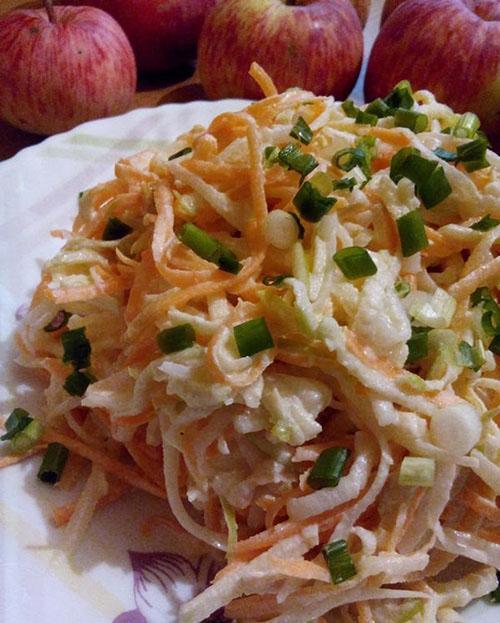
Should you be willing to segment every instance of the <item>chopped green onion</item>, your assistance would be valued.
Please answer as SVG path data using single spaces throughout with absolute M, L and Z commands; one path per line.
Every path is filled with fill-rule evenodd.
M 86 368 L 90 366 L 91 345 L 85 334 L 85 327 L 81 327 L 76 329 L 67 331 L 61 334 L 61 340 L 64 351 L 62 359 L 64 363 L 70 363 L 77 369 Z
M 434 485 L 435 477 L 435 460 L 432 458 L 406 456 L 403 460 L 401 464 L 398 481 L 401 486 L 410 486 L 431 487 Z
M 484 353 L 484 349 L 481 342 L 480 342 L 474 347 L 462 340 L 459 345 L 459 352 L 458 363 L 463 367 L 469 368 L 477 372 L 485 362 Z
M 38 479 L 43 482 L 49 484 L 54 485 L 60 480 L 69 455 L 69 450 L 63 445 L 59 443 L 49 443 L 38 472 Z
M 350 177 L 348 178 L 343 178 L 339 180 L 334 180 L 332 184 L 334 190 L 347 190 L 352 191 L 354 187 L 357 183 L 354 177 Z
M 89 385 L 95 382 L 97 380 L 93 375 L 86 371 L 74 370 L 65 380 L 63 387 L 69 395 L 78 396 L 83 396 Z
M 302 178 L 306 176 L 314 170 L 319 164 L 313 156 L 309 154 L 305 154 L 301 152 L 299 147 L 296 144 L 290 143 L 281 149 L 278 156 L 280 164 L 285 167 L 293 170 L 301 174 Z
M 79 191 L 78 194 L 78 200 L 80 200 L 83 196 L 85 191 Z
M 6 433 L 1 436 L 0 440 L 4 441 L 12 439 L 16 435 L 29 425 L 34 420 L 27 411 L 21 408 L 15 408 L 11 413 L 5 422 Z
M 324 215 L 328 213 L 337 200 L 336 198 L 323 196 L 308 180 L 301 187 L 293 199 L 293 203 L 297 208 L 302 218 L 307 221 L 314 223 L 319 222 Z
M 500 332 L 500 307 L 494 300 L 483 303 L 483 315 L 481 321 L 482 328 L 485 334 L 489 336 L 497 336 Z
M 359 110 L 355 118 L 356 124 L 364 124 L 372 126 L 376 126 L 379 118 L 375 115 L 362 110 Z
M 342 249 L 333 255 L 333 259 L 344 275 L 347 279 L 352 280 L 373 275 L 377 272 L 377 267 L 367 250 L 361 247 L 353 246 Z
M 279 159 L 279 155 L 280 151 L 278 147 L 274 146 L 267 146 L 264 150 L 264 158 L 266 166 L 271 166 L 276 163 L 277 163 Z
M 476 231 L 486 232 L 500 225 L 500 220 L 493 218 L 488 214 L 472 225 L 471 228 Z
M 163 330 L 157 334 L 157 343 L 160 349 L 164 354 L 168 354 L 181 351 L 191 347 L 195 341 L 195 331 L 191 324 L 187 323 L 186 324 L 180 325 Z
M 233 331 L 238 351 L 241 357 L 252 356 L 258 352 L 274 347 L 274 342 L 266 323 L 265 318 L 259 317 L 245 322 L 234 327 Z
M 320 171 L 315 173 L 309 180 L 310 184 L 323 195 L 327 196 L 332 192 L 333 188 L 333 181 L 331 177 L 325 173 Z
M 391 109 L 381 98 L 377 98 L 366 106 L 365 112 L 375 115 L 379 118 L 388 117 L 391 113 Z
M 347 172 L 350 171 L 358 165 L 367 179 L 371 179 L 371 162 L 373 155 L 373 148 L 375 143 L 373 137 L 366 137 L 359 140 L 355 148 L 344 148 L 335 153 L 332 160 L 333 164 L 342 170 Z
M 307 481 L 308 485 L 314 489 L 319 489 L 327 487 L 337 487 L 350 454 L 349 449 L 342 447 L 333 447 L 325 450 L 320 454 L 309 474 Z
M 411 287 L 409 283 L 404 280 L 401 280 L 396 283 L 394 287 L 399 298 L 403 299 L 410 293 L 411 289 Z
M 413 107 L 414 101 L 412 90 L 410 82 L 406 80 L 401 80 L 394 88 L 384 99 L 384 103 L 391 109 L 396 109 L 400 108 L 409 110 Z
M 403 177 L 407 177 L 415 182 L 414 178 L 419 171 L 418 168 L 421 159 L 419 150 L 413 147 L 407 147 L 398 151 L 391 159 L 390 172 L 390 176 L 393 182 L 397 184 Z M 418 158 L 419 158 L 413 161 L 412 158 Z M 410 174 L 413 177 L 409 177 Z
M 186 147 L 171 155 L 168 159 L 170 161 L 181 157 L 191 153 L 193 151 L 191 147 Z
M 348 117 L 355 118 L 357 115 L 360 109 L 356 107 L 352 100 L 344 100 L 346 101 L 342 102 L 341 106 L 343 110 Z
M 396 127 L 406 127 L 416 133 L 424 132 L 428 126 L 429 120 L 427 115 L 413 111 L 400 108 L 395 111 L 394 119 Z
M 132 227 L 123 222 L 119 219 L 115 217 L 111 217 L 108 221 L 105 227 L 102 237 L 103 241 L 108 241 L 119 240 L 127 235 L 132 232 Z
M 263 279 L 263 284 L 267 286 L 278 286 L 282 284 L 285 279 L 290 278 L 293 276 L 290 274 L 281 274 L 283 275 L 269 276 L 265 276 Z
M 456 162 L 457 160 L 457 154 L 454 152 L 449 151 L 442 148 L 437 148 L 433 150 L 434 154 L 443 160 L 447 161 L 448 162 Z
M 236 275 L 241 269 L 241 264 L 238 260 L 235 254 L 216 239 L 192 223 L 186 223 L 181 229 L 178 235 L 180 240 L 200 257 L 217 265 L 219 269 Z
M 484 302 L 491 301 L 493 300 L 490 290 L 486 287 L 479 287 L 471 294 L 470 299 L 471 306 L 474 307 Z
M 471 172 L 485 168 L 490 166 L 490 163 L 486 160 L 487 140 L 479 138 L 468 143 L 457 146 L 457 157 L 458 161 L 462 162 L 468 172 Z
M 405 363 L 410 365 L 427 356 L 428 352 L 428 334 L 430 330 L 428 327 L 416 327 L 412 326 L 412 334 L 410 338 L 406 343 L 408 347 L 409 351 L 407 359 Z
M 11 440 L 10 444 L 11 450 L 15 453 L 22 454 L 30 450 L 37 442 L 40 438 L 43 432 L 43 428 L 41 424 L 38 420 L 33 419 L 26 427 L 15 435 Z
M 457 123 L 451 131 L 454 136 L 461 138 L 473 138 L 475 137 L 480 126 L 480 121 L 477 115 L 471 112 L 467 112 L 462 115 Z
M 428 239 L 425 230 L 424 222 L 420 213 L 417 209 L 406 214 L 396 220 L 402 251 L 403 257 L 409 257 L 425 248 L 429 245 Z
M 298 140 L 302 143 L 306 145 L 310 143 L 313 137 L 313 133 L 310 127 L 307 123 L 300 115 L 297 121 L 290 132 L 290 136 Z
M 452 192 L 452 188 L 446 177 L 443 167 L 439 164 L 434 170 L 428 179 L 423 183 L 418 186 L 417 190 L 422 202 L 427 209 L 433 208 L 449 196 Z
M 348 550 L 347 542 L 342 539 L 329 543 L 323 547 L 322 552 L 328 567 L 332 582 L 335 584 L 341 583 L 356 575 L 357 571 Z
M 44 332 L 53 332 L 58 330 L 66 326 L 68 321 L 72 314 L 63 310 L 60 310 L 48 324 L 43 327 Z
M 500 334 L 495 336 L 489 345 L 488 349 L 496 355 L 500 356 Z

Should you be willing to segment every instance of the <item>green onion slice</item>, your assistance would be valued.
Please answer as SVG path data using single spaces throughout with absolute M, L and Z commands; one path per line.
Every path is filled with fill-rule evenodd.
M 325 450 L 320 454 L 309 474 L 307 482 L 312 489 L 319 489 L 327 487 L 337 487 L 350 454 L 349 449 L 342 447 L 333 447 Z
M 332 186 L 334 191 L 337 190 L 347 190 L 352 191 L 354 187 L 355 187 L 357 183 L 354 177 L 347 177 L 339 180 L 333 180 Z
M 400 467 L 399 478 L 399 484 L 403 486 L 410 486 L 431 487 L 434 485 L 435 477 L 435 459 L 423 457 L 414 457 L 408 456 L 403 459 Z
M 117 240 L 121 239 L 133 231 L 132 227 L 131 227 L 119 219 L 115 217 L 111 217 L 108 221 L 105 227 L 102 237 L 103 241 L 110 241 Z
M 313 133 L 310 127 L 307 123 L 300 115 L 297 121 L 290 132 L 290 136 L 298 140 L 302 143 L 306 145 L 310 143 L 313 137 Z
M 85 334 L 85 327 L 67 331 L 61 334 L 61 341 L 64 349 L 63 358 L 63 363 L 70 363 L 77 369 L 86 368 L 90 366 L 91 345 Z
M 315 189 L 319 191 L 323 195 L 328 195 L 332 192 L 333 188 L 333 181 L 331 177 L 327 174 L 322 171 L 317 172 L 308 180 Z
M 324 215 L 328 213 L 337 200 L 335 197 L 326 197 L 319 192 L 308 180 L 301 187 L 293 199 L 293 203 L 297 208 L 302 218 L 307 221 L 314 223 L 319 222 Z
M 384 103 L 391 109 L 398 109 L 400 108 L 408 110 L 412 108 L 414 101 L 412 89 L 410 82 L 402 79 L 384 99 Z
M 481 321 L 482 328 L 485 334 L 489 336 L 495 336 L 500 334 L 500 306 L 493 300 L 483 303 L 483 315 Z
M 403 299 L 411 292 L 411 288 L 410 284 L 406 281 L 405 280 L 401 280 L 396 283 L 394 287 L 399 298 Z
M 369 103 L 367 107 L 365 108 L 365 112 L 375 115 L 379 118 L 387 117 L 391 115 L 391 108 L 380 98 L 378 98 L 373 101 Z
M 63 445 L 59 443 L 49 443 L 38 472 L 38 479 L 43 482 L 49 484 L 54 485 L 60 480 L 69 455 L 69 450 Z
M 488 214 L 472 225 L 471 229 L 478 231 L 485 232 L 496 227 L 500 224 L 500 220 L 493 218 Z
M 426 248 L 429 244 L 425 229 L 424 222 L 420 213 L 417 209 L 406 214 L 396 220 L 403 256 L 408 257 Z
M 407 342 L 409 353 L 406 361 L 406 365 L 410 365 L 413 364 L 427 356 L 428 352 L 428 334 L 431 328 L 425 327 L 416 327 L 412 326 L 412 334 L 410 338 Z
M 424 132 L 428 126 L 429 120 L 427 115 L 413 111 L 400 108 L 395 111 L 394 118 L 396 127 L 406 127 L 416 133 Z
M 477 371 L 484 365 L 485 361 L 484 354 L 484 350 L 480 341 L 475 347 L 464 341 L 461 341 L 459 345 L 459 352 L 458 363 L 462 366 Z
M 293 276 L 290 274 L 283 274 L 281 275 L 269 276 L 265 276 L 263 279 L 263 284 L 267 286 L 280 286 L 286 278 L 290 278 Z
M 488 143 L 484 138 L 479 138 L 468 143 L 457 146 L 457 160 L 463 163 L 467 171 L 471 172 L 491 166 L 490 165 L 486 158 L 486 154 Z
M 96 381 L 95 377 L 87 371 L 76 370 L 66 378 L 63 387 L 67 393 L 74 396 L 83 396 L 87 390 L 88 386 Z
M 475 113 L 467 112 L 462 115 L 457 123 L 451 131 L 454 136 L 461 138 L 473 138 L 475 137 L 480 126 L 480 121 L 478 117 Z
M 470 299 L 471 306 L 474 307 L 484 302 L 493 301 L 493 298 L 490 291 L 487 287 L 479 287 L 471 294 Z
M 371 137 L 365 137 L 358 142 L 355 148 L 345 148 L 335 153 L 332 160 L 333 164 L 342 170 L 348 172 L 358 165 L 367 179 L 371 179 L 371 163 L 374 153 L 375 138 Z
M 355 118 L 360 110 L 358 107 L 356 107 L 352 100 L 344 100 L 346 101 L 342 102 L 341 106 L 343 110 L 348 117 Z
M 279 156 L 280 150 L 278 147 L 270 145 L 272 146 L 267 146 L 264 150 L 264 160 L 266 165 L 270 167 L 271 166 L 279 161 Z
M 157 343 L 160 349 L 164 354 L 168 354 L 181 351 L 191 347 L 195 341 L 195 332 L 193 326 L 187 322 L 186 324 L 180 325 L 163 330 L 157 334 Z
M 54 332 L 66 326 L 68 321 L 72 314 L 63 310 L 57 311 L 57 313 L 49 323 L 42 328 L 46 332 Z
M 290 143 L 281 149 L 278 156 L 280 164 L 285 167 L 300 173 L 303 178 L 313 171 L 319 164 L 313 156 L 309 154 L 305 154 L 301 152 L 299 147 L 296 144 Z
M 329 543 L 322 548 L 322 553 L 327 564 L 333 584 L 338 584 L 343 582 L 356 575 L 357 572 L 351 556 L 348 549 L 346 540 L 341 539 Z
M 356 124 L 363 124 L 372 126 L 376 126 L 378 120 L 377 116 L 368 112 L 361 110 L 359 110 L 355 118 Z
M 178 234 L 180 240 L 200 257 L 217 265 L 219 269 L 236 275 L 242 267 L 235 254 L 216 239 L 192 223 L 185 223 Z
M 274 347 L 274 342 L 266 323 L 265 318 L 260 317 L 245 322 L 234 327 L 233 331 L 238 351 L 241 357 L 252 356 L 258 352 Z
M 10 414 L 4 425 L 7 432 L 0 437 L 0 440 L 4 441 L 12 439 L 16 435 L 28 426 L 33 419 L 26 410 L 19 408 L 15 408 Z
M 347 279 L 352 280 L 373 275 L 377 272 L 377 267 L 367 250 L 361 247 L 354 246 L 345 248 L 334 254 L 333 259 L 344 275 Z
M 489 345 L 488 349 L 496 355 L 500 356 L 500 334 L 495 336 Z
M 168 160 L 171 161 L 191 153 L 193 151 L 191 147 L 186 147 L 176 152 L 170 156 L 169 156 Z
M 38 442 L 43 432 L 43 428 L 41 424 L 38 420 L 33 419 L 26 427 L 15 435 L 11 440 L 10 445 L 13 452 L 20 454 L 27 452 Z
M 414 178 L 419 172 L 420 160 L 425 160 L 420 157 L 420 151 L 413 147 L 407 147 L 398 151 L 391 159 L 390 172 L 390 176 L 393 182 L 397 184 L 403 177 L 407 177 L 415 182 Z

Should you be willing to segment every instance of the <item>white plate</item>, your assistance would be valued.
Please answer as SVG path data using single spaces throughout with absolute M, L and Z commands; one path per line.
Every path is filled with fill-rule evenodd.
M 0 619 L 5 623 L 144 623 L 175 623 L 178 602 L 204 587 L 213 568 L 202 547 L 187 537 L 182 542 L 163 527 L 157 527 L 150 536 L 141 536 L 141 527 L 150 515 L 165 512 L 165 504 L 138 493 L 131 494 L 99 513 L 92 524 L 85 542 L 70 563 L 57 547 L 59 534 L 51 525 L 50 508 L 61 498 L 61 494 L 37 482 L 36 473 L 39 458 L 0 471 Z M 4 384 L 0 391 L 0 414 L 7 414 L 16 405 L 37 412 L 38 395 L 28 376 L 13 363 L 12 333 L 15 327 L 15 312 L 29 297 L 40 276 L 41 263 L 53 255 L 62 242 L 49 237 L 49 230 L 56 228 L 69 228 L 75 215 L 77 192 L 112 177 L 114 163 L 119 157 L 150 147 L 160 147 L 196 123 L 206 124 L 219 112 L 240 109 L 245 103 L 236 99 L 217 102 L 199 102 L 133 111 L 123 116 L 88 123 L 23 151 L 0 166 L 0 229 L 4 243 L 0 250 L 0 343 L 1 347 L 0 372 Z M 496 623 L 500 609 L 481 601 L 468 610 L 464 620 L 476 623 Z

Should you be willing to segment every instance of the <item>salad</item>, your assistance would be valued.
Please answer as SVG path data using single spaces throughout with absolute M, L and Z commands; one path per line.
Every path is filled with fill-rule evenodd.
M 39 372 L 48 383 L 38 414 L 17 407 L 5 420 L 3 466 L 43 453 L 37 477 L 50 486 L 72 483 L 79 491 L 71 502 L 53 509 L 55 525 L 65 528 L 68 551 L 80 544 L 94 513 L 136 487 L 165 500 L 177 520 L 171 529 L 189 533 L 219 551 L 227 562 L 208 588 L 180 608 L 179 623 L 200 623 L 222 610 L 226 620 L 285 623 L 458 621 L 456 610 L 484 594 L 499 602 L 496 571 L 500 566 L 500 372 L 500 157 L 490 150 L 474 113 L 456 114 L 427 91 L 413 92 L 409 82 L 400 82 L 386 97 L 362 106 L 294 89 L 279 94 L 264 71 L 255 63 L 250 70 L 266 97 L 240 112 L 219 114 L 206 129 L 198 125 L 162 152 L 145 151 L 117 162 L 114 179 L 81 193 L 73 231 L 55 231 L 65 245 L 47 264 L 16 338 L 20 364 Z

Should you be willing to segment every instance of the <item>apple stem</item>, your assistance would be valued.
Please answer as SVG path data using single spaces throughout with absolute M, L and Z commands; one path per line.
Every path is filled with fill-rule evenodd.
M 43 3 L 49 18 L 50 22 L 55 24 L 57 20 L 56 17 L 55 11 L 53 5 L 53 0 L 43 0 Z

